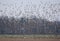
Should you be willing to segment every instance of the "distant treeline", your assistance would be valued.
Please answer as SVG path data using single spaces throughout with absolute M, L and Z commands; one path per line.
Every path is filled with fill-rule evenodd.
M 44 19 L 43 19 L 39 18 L 41 19 L 35 18 L 30 19 L 24 18 L 16 19 L 12 17 L 13 18 L 4 17 L 0 17 L 0 34 L 60 34 L 60 22 L 54 21 L 56 22 L 50 22 Z

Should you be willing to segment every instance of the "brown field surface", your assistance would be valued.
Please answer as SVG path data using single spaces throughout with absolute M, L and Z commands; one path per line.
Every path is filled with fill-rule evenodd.
M 0 35 L 0 41 L 60 41 L 60 35 Z
M 60 41 L 60 39 L 53 39 L 41 38 L 0 38 L 0 41 Z

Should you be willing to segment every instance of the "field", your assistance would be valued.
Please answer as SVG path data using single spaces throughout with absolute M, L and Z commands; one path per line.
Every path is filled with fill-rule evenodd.
M 0 35 L 0 38 L 56 38 L 60 39 L 60 35 L 7 35 L 3 34 L 5 35 Z
M 0 38 L 0 41 L 60 41 L 60 39 L 45 39 L 33 38 Z
M 60 35 L 0 35 L 0 41 L 60 41 Z

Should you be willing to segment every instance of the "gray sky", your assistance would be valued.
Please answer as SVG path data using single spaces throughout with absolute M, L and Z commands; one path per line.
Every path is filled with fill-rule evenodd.
M 23 3 L 23 5 L 28 4 L 38 4 L 36 5 L 40 4 L 40 1 L 44 3 L 56 3 L 60 2 L 60 0 L 0 0 L 1 3 L 3 4 L 12 5 L 10 4 L 15 4 L 16 2 L 17 5 L 21 5 L 22 1 Z

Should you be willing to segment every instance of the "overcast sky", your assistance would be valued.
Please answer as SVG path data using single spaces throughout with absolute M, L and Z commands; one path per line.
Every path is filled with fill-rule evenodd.
M 31 16 L 31 14 L 27 14 L 25 13 L 25 14 L 23 13 L 21 15 L 19 15 L 20 9 L 21 11 L 24 12 L 24 10 L 23 9 L 27 9 L 28 7 L 26 7 L 26 5 L 29 5 L 29 7 L 35 4 L 38 7 L 39 4 L 41 4 L 42 6 L 46 6 L 44 4 L 57 4 L 57 3 L 60 3 L 60 0 L 0 0 L 0 17 L 1 15 L 6 15 L 10 17 L 10 16 L 14 16 L 14 17 L 21 17 L 24 16 L 24 15 L 26 16 L 26 15 L 30 15 L 28 16 L 29 17 Z M 55 16 L 50 13 L 46 15 L 45 11 L 44 13 L 42 13 L 42 9 L 41 8 L 43 7 L 40 8 L 41 9 L 41 12 L 39 14 L 35 13 L 33 14 L 34 15 L 38 17 L 38 15 L 40 15 L 42 18 L 46 18 L 47 20 L 50 20 L 50 21 L 55 21 L 55 20 L 60 21 L 60 18 L 59 18 L 60 17 L 60 12 L 56 13 Z M 1 10 L 4 11 L 1 13 Z M 52 16 L 48 17 L 49 16 L 49 14 Z M 60 9 L 60 8 L 58 8 L 56 5 L 57 8 Z M 12 10 L 14 8 L 14 10 Z M 47 5 L 48 8 L 48 5 Z M 13 12 L 16 11 L 16 12 Z M 6 9 L 6 8 L 8 8 Z M 18 9 L 18 11 L 17 10 Z M 12 13 L 14 13 L 12 14 Z M 25 7 L 26 7 L 26 8 Z M 50 12 L 50 11 L 49 11 Z M 45 14 L 44 13 L 45 13 Z M 26 15 L 25 15 L 26 14 Z M 58 16 L 59 15 L 59 16 Z
M 23 1 L 23 5 L 30 4 L 38 4 L 36 5 L 40 4 L 40 1 L 44 3 L 59 3 L 60 1 L 60 0 L 0 0 L 1 3 L 4 4 L 8 5 L 15 4 L 15 2 L 17 6 L 21 4 Z

